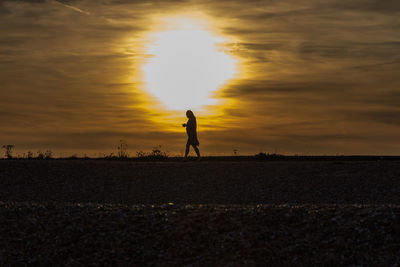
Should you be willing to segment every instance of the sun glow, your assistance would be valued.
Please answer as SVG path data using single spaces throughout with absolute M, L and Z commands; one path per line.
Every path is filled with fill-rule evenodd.
M 218 45 L 226 40 L 209 32 L 202 22 L 197 20 L 185 18 L 174 18 L 167 21 L 165 30 L 151 34 L 151 42 L 147 48 L 147 54 L 151 55 L 148 60 L 142 67 L 146 89 L 153 95 L 167 108 L 171 110 L 184 110 L 189 109 L 198 110 L 207 105 L 213 105 L 217 103 L 217 99 L 212 98 L 212 93 L 222 87 L 227 81 L 235 76 L 236 72 L 236 60 L 228 54 L 218 49 Z

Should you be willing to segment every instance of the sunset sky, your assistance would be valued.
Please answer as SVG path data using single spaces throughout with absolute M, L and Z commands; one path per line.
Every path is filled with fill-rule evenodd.
M 234 1 L 220 0 L 195 1 L 63 0 L 0 1 L 0 144 L 15 144 L 16 153 L 51 149 L 56 157 L 76 154 L 94 156 L 115 151 L 120 139 L 125 140 L 131 155 L 140 150 L 148 151 L 158 145 L 172 154 L 182 155 L 186 142 L 186 133 L 181 124 L 186 122 L 185 108 L 192 108 L 197 118 L 200 149 L 203 155 L 231 155 L 236 148 L 241 155 L 262 152 L 309 155 L 368 154 L 399 155 L 400 149 L 400 0 L 306 0 Z

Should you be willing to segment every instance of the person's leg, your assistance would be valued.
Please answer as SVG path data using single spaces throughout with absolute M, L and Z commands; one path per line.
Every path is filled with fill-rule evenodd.
M 195 145 L 193 145 L 193 147 L 198 157 L 200 158 L 200 153 L 198 147 Z
M 189 151 L 190 146 L 187 142 L 186 147 L 185 154 L 185 158 L 187 158 Z

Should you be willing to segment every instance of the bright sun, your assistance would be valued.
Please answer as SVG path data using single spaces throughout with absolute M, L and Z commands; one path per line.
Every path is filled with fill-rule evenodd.
M 151 36 L 153 42 L 148 46 L 147 53 L 151 55 L 148 61 L 143 65 L 144 79 L 148 90 L 167 108 L 173 110 L 183 110 L 188 109 L 199 110 L 202 106 L 216 104 L 216 99 L 211 98 L 211 93 L 218 89 L 236 74 L 236 60 L 222 51 L 217 50 L 217 44 L 222 43 L 224 39 L 214 35 L 203 27 L 201 21 L 184 18 L 174 18 L 168 22 L 168 30 L 154 33 Z

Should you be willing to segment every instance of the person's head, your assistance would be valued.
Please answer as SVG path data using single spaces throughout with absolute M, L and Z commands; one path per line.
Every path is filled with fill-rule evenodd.
M 186 113 L 187 118 L 194 118 L 195 117 L 192 111 L 191 110 L 187 110 Z

